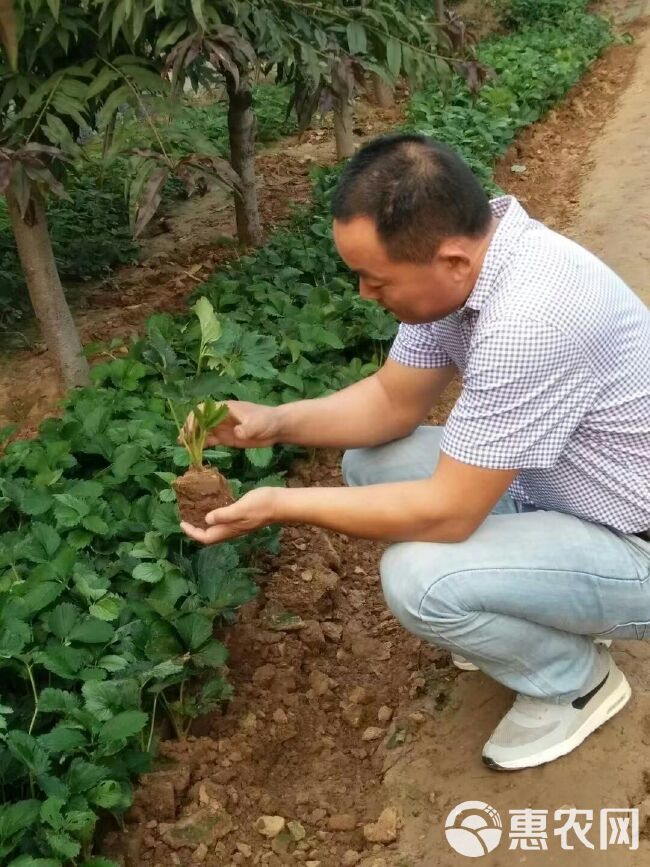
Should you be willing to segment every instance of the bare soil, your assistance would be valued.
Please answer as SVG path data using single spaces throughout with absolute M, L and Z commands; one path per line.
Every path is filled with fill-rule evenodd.
M 173 487 L 176 493 L 179 511 L 182 520 L 197 528 L 204 529 L 208 526 L 205 521 L 205 516 L 212 510 L 230 505 L 235 501 L 229 484 L 225 477 L 215 469 L 204 467 L 200 469 L 192 468 L 173 482 Z

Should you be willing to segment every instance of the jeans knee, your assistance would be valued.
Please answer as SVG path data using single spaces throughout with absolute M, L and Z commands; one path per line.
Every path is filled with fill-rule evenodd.
M 411 632 L 429 638 L 444 632 L 449 626 L 465 616 L 456 592 L 457 583 L 444 566 L 444 552 L 440 550 L 440 556 L 436 556 L 436 543 L 395 543 L 385 551 L 380 564 L 380 572 L 383 592 L 387 605 L 401 624 Z
M 349 486 L 356 486 L 364 484 L 364 469 L 367 469 L 372 449 L 366 448 L 353 448 L 345 451 L 342 458 L 341 469 L 344 483 Z

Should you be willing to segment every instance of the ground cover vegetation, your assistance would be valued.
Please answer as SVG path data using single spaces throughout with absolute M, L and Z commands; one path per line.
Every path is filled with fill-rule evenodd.
M 198 715 L 226 704 L 231 693 L 227 678 L 227 651 L 219 638 L 236 617 L 236 610 L 256 593 L 254 569 L 258 553 L 278 546 L 278 532 L 272 527 L 236 542 L 197 550 L 180 532 L 173 484 L 190 464 L 190 454 L 176 440 L 179 429 L 169 405 L 233 398 L 271 403 L 320 395 L 366 375 L 382 362 L 396 325 L 387 314 L 358 298 L 355 286 L 333 251 L 327 207 L 336 172 L 320 172 L 313 207 L 257 251 L 214 275 L 196 295 L 207 298 L 186 317 L 152 316 L 143 337 L 127 348 L 116 342 L 103 348 L 107 359 L 91 368 L 92 385 L 71 392 L 60 418 L 45 420 L 35 440 L 9 444 L 0 464 L 0 860 L 12 867 L 106 866 L 108 862 L 91 854 L 97 817 L 111 812 L 118 818 L 131 802 L 131 781 L 151 765 L 164 720 L 182 738 Z M 527 27 L 479 46 L 479 55 L 498 74 L 474 97 L 462 79 L 455 79 L 446 100 L 434 87 L 413 96 L 408 124 L 434 134 L 461 150 L 491 189 L 491 165 L 520 129 L 538 117 L 573 84 L 610 38 L 605 24 L 585 13 L 581 2 L 570 2 L 553 23 Z M 296 449 L 281 447 L 254 450 L 204 449 L 202 460 L 227 475 L 235 497 L 255 485 L 280 484 Z

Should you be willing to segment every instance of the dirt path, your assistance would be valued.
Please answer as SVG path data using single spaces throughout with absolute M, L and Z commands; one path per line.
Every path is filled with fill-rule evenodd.
M 478 759 L 484 739 L 511 701 L 511 695 L 479 674 L 463 675 L 456 680 L 452 700 L 444 713 L 432 719 L 414 747 L 387 775 L 386 782 L 392 800 L 419 814 L 407 819 L 399 842 L 404 867 L 445 867 L 468 862 L 450 850 L 442 830 L 449 809 L 465 800 L 484 800 L 498 809 L 507 831 L 509 809 L 548 809 L 549 840 L 547 853 L 508 851 L 504 842 L 490 855 L 481 858 L 481 865 L 506 865 L 532 862 L 619 866 L 649 864 L 650 766 L 650 647 L 645 643 L 621 642 L 614 645 L 614 655 L 632 683 L 633 699 L 625 710 L 577 752 L 553 765 L 513 775 L 497 775 L 484 769 Z M 590 75 L 571 101 L 554 113 L 553 117 L 527 133 L 501 169 L 500 182 L 524 198 L 534 214 L 595 252 L 626 279 L 647 304 L 650 299 L 650 21 L 637 31 L 636 62 L 631 71 L 625 49 L 617 47 L 603 65 L 603 75 Z M 633 852 L 620 845 L 599 852 L 598 813 L 604 807 L 623 808 L 640 805 L 642 839 L 639 851 Z M 596 844 L 593 852 L 574 840 L 575 852 L 561 851 L 558 838 L 553 839 L 553 812 L 565 805 L 594 811 L 594 825 L 588 836 Z M 508 181 L 509 162 L 529 163 L 528 179 Z M 616 105 L 611 98 L 613 84 L 620 83 L 632 73 Z M 650 3 L 635 3 L 636 13 L 650 12 Z M 437 793 L 432 805 L 428 802 L 430 791 Z M 552 146 L 560 148 L 560 161 Z M 554 179 L 548 173 L 559 168 Z
M 647 29 L 639 40 L 640 50 L 634 76 L 619 104 L 616 114 L 607 124 L 589 153 L 594 165 L 583 186 L 578 211 L 572 229 L 574 237 L 602 258 L 629 283 L 646 303 L 650 305 L 650 33 Z

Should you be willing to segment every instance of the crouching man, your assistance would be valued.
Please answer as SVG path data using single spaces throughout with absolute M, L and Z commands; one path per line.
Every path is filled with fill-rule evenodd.
M 377 373 L 330 396 L 273 407 L 231 401 L 229 418 L 213 434 L 211 442 L 246 448 L 281 443 L 344 448 L 343 472 L 347 488 L 258 489 L 208 516 L 207 531 L 184 525 L 186 534 L 203 543 L 224 541 L 270 523 L 309 523 L 354 536 L 392 542 L 380 562 L 385 600 L 407 631 L 454 654 L 457 664 L 478 669 L 518 693 L 513 705 L 486 742 L 482 758 L 490 767 L 508 771 L 546 763 L 568 753 L 627 703 L 631 689 L 602 640 L 650 636 L 650 312 L 619 277 L 589 252 L 530 218 L 514 197 L 506 196 L 489 201 L 467 165 L 448 148 L 419 135 L 394 135 L 370 142 L 347 164 L 333 200 L 333 234 L 339 254 L 359 278 L 360 295 L 389 309 L 401 323 L 388 360 Z M 432 406 L 456 373 L 463 388 L 444 428 L 423 425 Z

